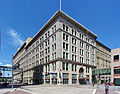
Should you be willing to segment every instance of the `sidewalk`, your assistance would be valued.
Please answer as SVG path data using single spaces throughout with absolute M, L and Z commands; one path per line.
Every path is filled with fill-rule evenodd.
M 105 94 L 105 91 L 103 90 L 97 89 L 95 94 Z M 112 90 L 111 91 L 110 89 L 109 94 L 120 94 L 120 93 L 118 93 Z

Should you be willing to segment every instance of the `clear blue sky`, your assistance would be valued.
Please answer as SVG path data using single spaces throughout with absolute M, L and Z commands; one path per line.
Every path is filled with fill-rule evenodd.
M 0 65 L 6 65 L 10 64 L 11 66 L 11 62 L 12 54 L 14 54 L 19 46 L 28 38 L 26 37 L 33 37 L 38 31 L 54 14 L 59 8 L 59 0 L 0 0 L 0 22 L 1 40 L 1 44 L 0 61 Z M 120 40 L 119 42 L 120 34 L 120 0 L 62 0 L 62 11 L 64 12 L 89 29 L 93 32 L 98 35 L 98 40 L 104 44 L 112 49 L 120 47 Z

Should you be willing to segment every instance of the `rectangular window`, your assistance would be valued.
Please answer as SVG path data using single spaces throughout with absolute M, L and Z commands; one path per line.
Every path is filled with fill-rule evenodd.
M 50 51 L 50 47 L 48 47 L 48 54 Z
M 80 42 L 80 46 L 82 49 L 84 44 L 82 43 L 84 42 Z
M 74 35 L 74 29 L 72 29 L 72 35 Z
M 44 41 L 44 36 L 42 36 L 42 41 Z
M 52 40 L 54 43 L 54 37 L 52 35 Z
M 114 69 L 114 73 L 116 74 L 120 74 L 120 69 Z
M 72 71 L 74 71 L 74 64 L 72 64 Z
M 44 63 L 44 58 L 42 58 L 42 63 Z
M 45 57 L 46 62 L 47 64 L 47 57 Z
M 68 61 L 68 53 L 66 53 L 66 58 Z
M 63 49 L 65 49 L 65 42 L 63 42 Z
M 65 30 L 65 24 L 63 24 L 63 30 Z
M 88 73 L 88 67 L 86 67 L 86 73 Z
M 86 50 L 89 50 L 89 45 L 86 45 Z
M 56 33 L 54 36 L 54 40 L 56 40 Z
M 83 57 L 80 57 L 80 63 L 83 63 L 84 61 Z
M 50 40 L 48 38 L 48 46 L 50 44 Z
M 54 45 L 52 45 L 52 51 L 54 51 Z
M 75 37 L 77 33 L 75 30 Z
M 68 70 L 68 63 L 66 63 L 66 70 Z
M 63 40 L 68 41 L 68 35 L 64 33 L 63 34 Z
M 120 85 L 120 78 L 115 78 L 114 81 L 115 85 Z
M 72 61 L 74 61 L 74 54 L 72 54 Z
M 54 28 L 52 26 L 52 31 L 54 34 Z
M 115 55 L 114 58 L 113 56 L 114 62 L 118 62 L 119 60 L 119 55 Z
M 54 45 L 54 49 L 56 50 L 56 42 Z
M 40 37 L 40 43 L 42 41 Z
M 48 71 L 50 71 L 50 65 L 48 65 Z
M 63 52 L 63 59 L 65 59 L 65 52 Z
M 42 55 L 40 51 L 40 53 L 40 58 Z
M 68 31 L 68 26 L 66 26 L 66 31 Z
M 77 58 L 77 57 L 75 54 L 75 62 Z
M 48 30 L 48 38 L 50 36 L 50 32 Z
M 47 40 L 45 43 L 46 47 L 47 45 Z
M 62 69 L 65 70 L 65 62 L 63 62 L 62 65 Z
M 63 40 L 65 40 L 65 34 L 63 32 Z
M 54 33 L 56 30 L 56 25 L 54 25 Z
M 66 41 L 68 41 L 68 35 L 66 35 Z
M 66 42 L 66 50 L 68 50 L 68 44 Z
M 75 65 L 75 71 L 77 71 L 77 65 Z
M 54 59 L 56 59 L 56 51 L 54 54 Z
M 46 73 L 47 71 L 47 64 L 46 66 Z
M 47 40 L 47 34 L 46 32 L 45 37 Z
M 47 49 L 45 49 L 45 53 L 47 54 Z
M 50 60 L 50 56 L 48 54 L 48 63 Z
M 76 46 L 75 48 L 75 54 L 76 52 Z
M 72 52 L 74 52 L 74 46 L 72 46 Z
M 54 63 L 52 64 L 53 70 L 54 72 Z

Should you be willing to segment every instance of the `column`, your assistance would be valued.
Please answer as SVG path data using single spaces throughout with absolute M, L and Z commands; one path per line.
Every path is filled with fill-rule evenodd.
M 72 83 L 72 65 L 73 64 L 69 63 L 69 85 L 73 84 Z

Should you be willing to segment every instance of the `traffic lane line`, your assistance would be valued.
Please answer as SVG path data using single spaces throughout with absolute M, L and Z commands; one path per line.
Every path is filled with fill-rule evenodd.
M 9 91 L 10 92 L 6 92 L 6 94 L 34 94 L 32 93 L 27 92 L 20 90 L 16 90 L 11 92 Z
M 118 91 L 114 91 L 119 94 L 120 94 L 120 92 Z
M 93 93 L 91 94 L 95 94 L 97 89 L 94 89 Z

